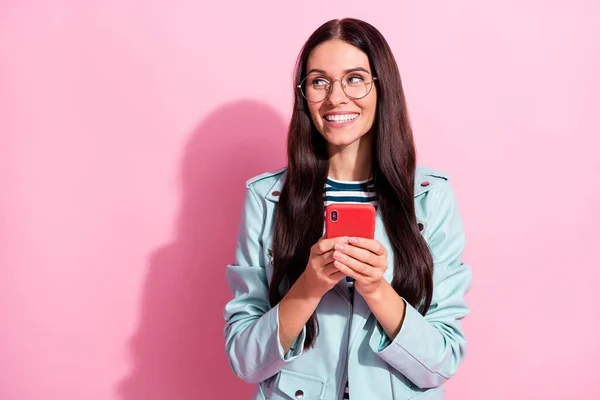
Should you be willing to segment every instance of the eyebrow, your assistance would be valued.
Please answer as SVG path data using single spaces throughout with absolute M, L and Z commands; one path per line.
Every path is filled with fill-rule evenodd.
M 362 71 L 365 72 L 370 73 L 367 69 L 360 67 L 354 67 L 356 68 L 352 68 L 344 70 L 343 73 L 346 74 L 350 72 Z M 317 72 L 315 73 L 327 74 L 326 71 L 320 69 L 316 69 L 314 68 L 309 71 L 308 71 L 307 75 L 313 73 Z

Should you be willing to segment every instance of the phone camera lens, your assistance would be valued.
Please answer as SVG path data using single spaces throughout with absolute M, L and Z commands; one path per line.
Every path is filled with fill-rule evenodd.
M 335 210 L 334 209 L 331 213 L 331 220 L 332 222 L 336 222 L 338 219 L 338 212 Z

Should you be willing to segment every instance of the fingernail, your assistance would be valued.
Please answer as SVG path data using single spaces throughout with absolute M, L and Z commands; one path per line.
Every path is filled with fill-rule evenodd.
M 353 244 L 354 244 L 358 243 L 358 239 L 354 238 L 350 238 L 352 239 L 349 239 L 349 242 Z
M 337 250 L 343 250 L 344 248 L 344 246 L 338 243 L 339 244 L 335 244 L 334 248 Z

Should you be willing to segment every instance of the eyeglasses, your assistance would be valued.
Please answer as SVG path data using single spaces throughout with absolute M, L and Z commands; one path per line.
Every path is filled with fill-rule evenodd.
M 330 95 L 334 82 L 339 81 L 342 89 L 346 96 L 351 99 L 361 99 L 368 95 L 372 89 L 374 81 L 378 79 L 365 71 L 351 71 L 343 75 L 340 79 L 334 80 L 327 76 L 319 73 L 312 73 L 305 77 L 297 87 L 301 92 L 303 96 L 307 101 L 315 103 L 323 101 Z

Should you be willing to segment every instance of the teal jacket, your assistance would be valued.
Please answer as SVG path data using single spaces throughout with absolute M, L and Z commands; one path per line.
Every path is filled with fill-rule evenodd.
M 471 286 L 471 270 L 462 260 L 465 239 L 462 222 L 447 174 L 420 166 L 416 169 L 414 198 L 417 218 L 434 260 L 434 289 L 431 307 L 424 317 L 407 302 L 404 323 L 396 337 L 389 339 L 364 300 L 357 291 L 352 305 L 349 300 L 349 292 L 343 280 L 322 298 L 316 310 L 320 331 L 313 348 L 304 351 L 305 329 L 299 336 L 288 353 L 284 354 L 278 332 L 278 305 L 271 307 L 268 300 L 268 287 L 273 271 L 270 255 L 276 205 L 286 174 L 285 169 L 261 175 L 249 180 L 238 234 L 235 263 L 227 266 L 225 275 L 233 297 L 224 307 L 226 352 L 232 370 L 242 380 L 255 385 L 252 400 L 304 399 L 334 400 L 342 399 L 347 377 L 351 400 L 365 400 L 444 399 L 443 384 L 455 373 L 465 354 L 466 341 L 461 321 L 470 311 L 463 298 Z M 375 236 L 389 251 L 388 265 L 394 266 L 393 254 L 381 218 L 378 213 Z M 391 266 L 383 276 L 389 283 L 392 279 L 394 270 Z

